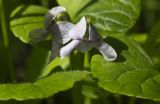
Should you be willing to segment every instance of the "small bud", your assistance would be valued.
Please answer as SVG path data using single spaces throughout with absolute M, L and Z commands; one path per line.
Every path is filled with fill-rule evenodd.
M 46 27 L 47 28 L 49 26 L 59 13 L 64 12 L 66 12 L 66 8 L 65 8 L 62 6 L 59 6 L 55 7 L 48 11 L 50 12 L 46 13 L 45 18 L 44 24 Z

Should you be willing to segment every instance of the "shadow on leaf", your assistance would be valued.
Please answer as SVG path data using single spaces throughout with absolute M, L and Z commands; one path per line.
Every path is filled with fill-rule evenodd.
M 18 7 L 11 16 L 11 20 L 13 20 L 19 18 L 29 17 L 34 16 L 43 16 L 46 14 L 42 12 L 43 13 L 39 13 L 33 12 L 32 14 L 31 10 L 29 13 L 25 13 L 27 10 L 28 9 L 32 7 L 28 5 L 22 5 Z M 47 13 L 47 10 L 45 7 L 46 11 Z M 37 5 L 37 7 L 38 7 L 38 6 Z
M 111 37 L 107 37 L 106 39 L 105 37 L 105 41 L 114 48 L 117 54 L 117 59 L 113 62 L 123 62 L 127 60 L 121 55 L 121 54 L 123 50 L 128 50 L 128 46 L 123 42 L 115 38 Z

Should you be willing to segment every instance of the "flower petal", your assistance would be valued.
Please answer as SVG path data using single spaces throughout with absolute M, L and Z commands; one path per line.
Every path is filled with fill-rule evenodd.
M 48 30 L 59 44 L 65 44 L 71 40 L 71 37 L 69 35 L 69 30 L 71 30 L 74 26 L 75 25 L 71 23 L 66 21 L 60 21 L 55 24 L 51 24 L 48 29 Z
M 88 40 L 91 41 L 99 41 L 101 39 L 99 35 L 94 26 L 95 25 L 89 25 L 89 36 Z
M 59 6 L 55 7 L 48 11 L 50 12 L 46 13 L 45 18 L 44 24 L 46 27 L 47 28 L 52 22 L 58 14 L 62 12 L 66 12 L 66 8 L 65 8 L 62 6 Z
M 52 46 L 51 53 L 49 61 L 50 62 L 56 58 L 59 54 L 60 47 L 58 43 L 53 39 L 52 42 Z
M 62 58 L 63 58 L 71 53 L 72 51 L 81 41 L 77 40 L 72 40 L 70 43 L 60 49 L 59 57 L 60 56 Z
M 82 40 L 86 32 L 87 28 L 87 23 L 85 17 L 81 17 L 83 18 L 74 26 L 76 27 L 74 27 L 69 31 L 69 35 L 72 39 L 77 40 Z
M 84 52 L 88 51 L 94 47 L 95 45 L 95 43 L 90 41 L 83 41 L 75 48 L 78 50 L 82 52 Z
M 101 52 L 105 59 L 109 61 L 113 61 L 117 58 L 117 54 L 113 48 L 108 44 L 102 41 L 99 41 L 96 47 L 99 51 L 100 52 Z
M 94 46 L 101 52 L 99 53 L 103 53 L 102 54 L 106 60 L 111 61 L 115 60 L 117 58 L 117 54 L 113 48 L 108 44 L 104 42 L 96 30 L 94 26 L 95 25 L 90 25 L 89 28 L 89 36 L 88 40 L 92 42 L 93 42 Z
M 43 28 L 38 28 L 40 29 L 35 29 L 30 32 L 29 35 L 29 39 L 32 41 L 30 42 L 35 42 L 35 43 L 45 40 L 49 35 L 48 31 L 47 30 Z

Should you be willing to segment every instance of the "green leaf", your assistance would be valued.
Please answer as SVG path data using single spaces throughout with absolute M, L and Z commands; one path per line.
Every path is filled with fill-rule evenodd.
M 91 71 L 93 75 L 93 77 L 97 78 L 99 81 L 99 86 L 108 91 L 115 93 L 122 94 L 130 96 L 136 96 L 134 97 L 149 99 L 156 100 L 160 101 L 160 73 L 159 71 L 154 69 L 152 63 L 150 59 L 139 45 L 137 44 L 131 39 L 125 36 L 118 35 L 113 38 L 113 37 L 108 39 L 108 42 L 114 47 L 118 54 L 118 59 L 114 62 L 107 62 L 103 57 L 99 55 L 95 55 L 92 59 Z
M 90 72 L 82 71 L 84 72 L 77 71 L 73 72 L 62 72 L 56 73 L 50 76 L 39 80 L 34 83 L 29 83 L 11 84 L 0 84 L 0 100 L 8 100 L 12 99 L 21 100 L 36 99 L 45 98 L 53 95 L 54 94 L 58 93 L 59 91 L 63 91 L 68 89 L 72 87 L 74 87 L 73 86 L 75 82 L 83 80 L 89 73 Z
M 84 1 L 80 0 L 58 0 L 56 1 L 60 4 L 58 5 L 66 6 L 64 7 L 68 9 L 67 10 L 72 19 L 76 16 L 78 12 L 88 4 L 92 1 L 90 0 L 82 0 Z
M 141 34 L 143 33 L 135 33 L 130 36 L 134 39 L 132 40 L 134 40 L 139 43 L 143 45 L 146 41 L 147 39 L 147 35 L 149 34 L 145 33 Z
M 140 9 L 140 0 L 57 0 L 59 4 L 66 7 L 72 19 L 77 21 L 81 17 L 85 15 L 86 16 L 90 16 L 91 22 L 94 23 L 98 30 L 102 33 L 101 35 L 105 36 L 108 34 L 123 33 L 127 31 L 133 26 L 139 15 Z
M 159 32 L 160 26 L 160 21 L 158 21 L 153 27 L 151 30 L 150 34 L 149 34 L 145 44 L 145 48 L 147 52 L 151 57 L 154 63 L 157 67 L 158 68 L 160 69 L 160 30 Z
M 98 99 L 99 98 L 97 94 L 95 92 L 98 90 L 94 87 L 96 86 L 90 86 L 84 85 L 82 88 L 82 94 L 86 97 L 93 99 Z
M 63 68 L 61 69 L 65 70 L 69 67 L 70 63 L 70 61 L 69 57 L 64 57 L 66 58 L 61 59 L 58 57 L 56 58 L 50 63 L 46 66 L 39 76 L 39 78 L 44 77 L 50 74 L 58 67 Z
M 22 41 L 26 43 L 30 42 L 30 40 L 29 33 L 33 30 L 38 28 L 42 28 L 44 27 L 43 25 L 44 17 L 45 13 L 49 10 L 48 9 L 38 6 L 33 6 L 35 5 L 26 6 L 22 5 L 18 7 L 12 12 L 11 17 L 11 23 L 10 21 L 11 28 L 15 36 L 19 38 Z

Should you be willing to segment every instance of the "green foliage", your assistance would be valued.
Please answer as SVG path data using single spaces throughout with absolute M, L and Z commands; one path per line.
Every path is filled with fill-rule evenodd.
M 152 58 L 154 63 L 157 67 L 158 68 L 160 69 L 160 30 L 159 32 L 160 26 L 160 21 L 156 23 L 151 30 L 151 31 L 147 39 L 145 44 L 145 48 L 148 53 Z
M 49 0 L 30 1 L 26 0 L 9 0 L 4 2 L 0 1 L 0 10 L 2 15 L 0 15 L 0 25 L 1 23 L 0 30 L 0 84 L 0 96 L 0 100 L 7 100 L 0 103 L 1 104 L 17 104 L 21 103 L 26 104 L 51 104 L 56 103 L 61 104 L 62 99 L 67 104 L 92 104 L 159 104 L 160 98 L 160 30 L 159 14 L 160 12 L 159 6 L 160 0 L 54 0 L 50 2 Z M 101 55 L 97 55 L 97 50 L 93 49 L 85 54 L 75 51 L 68 57 L 62 58 L 56 57 L 53 61 L 49 63 L 49 60 L 51 44 L 50 36 L 42 34 L 38 34 L 39 31 L 44 32 L 39 28 L 44 28 L 44 15 L 50 10 L 46 8 L 51 8 L 58 5 L 58 4 L 67 8 L 71 22 L 76 23 L 79 21 L 82 16 L 87 16 L 87 21 L 95 25 L 97 31 L 103 36 L 104 40 L 116 50 L 118 57 L 115 61 L 111 62 L 106 61 Z M 12 31 L 14 36 L 20 39 L 22 43 L 12 36 L 11 37 L 9 27 Z M 36 43 L 36 46 L 32 47 L 23 43 L 31 43 L 32 45 Z M 35 33 L 34 37 L 29 36 L 31 32 Z M 133 28 L 133 26 L 139 17 L 139 20 Z M 142 13 L 140 16 L 140 8 L 142 8 Z M 40 42 L 35 40 L 37 39 L 43 40 Z M 36 29 L 40 29 L 37 31 L 32 31 Z M 126 33 L 131 35 L 127 36 L 126 37 Z M 142 98 L 137 101 L 137 98 Z M 19 5 L 21 4 L 28 4 L 26 5 Z M 66 19 L 62 17 L 61 20 Z M 150 101 L 143 99 L 149 99 Z M 18 101 L 24 101 L 22 102 L 16 102 Z M 10 16 L 10 22 L 9 19 L 9 14 Z M 12 9 L 16 7 L 16 9 Z M 153 26 L 151 30 L 151 26 Z
M 160 91 L 159 87 L 160 83 L 160 73 L 159 71 L 154 69 L 153 65 L 150 59 L 146 54 L 142 48 L 132 40 L 125 36 L 118 36 L 120 35 L 113 37 L 120 40 L 120 42 L 114 43 L 112 43 L 116 45 L 115 46 L 119 44 L 117 48 L 119 55 L 118 55 L 120 59 L 115 62 L 108 62 L 104 60 L 102 56 L 96 55 L 92 58 L 91 73 L 92 71 L 93 76 L 99 80 L 99 86 L 105 89 L 105 90 L 113 92 L 130 96 L 133 96 L 141 98 L 145 98 L 160 101 Z M 119 48 L 120 44 L 122 46 Z
M 22 41 L 26 43 L 30 42 L 30 40 L 29 33 L 33 30 L 35 29 L 44 27 L 43 25 L 44 17 L 45 13 L 49 10 L 43 7 L 31 5 L 30 6 L 26 6 L 22 5 L 18 7 L 12 12 L 11 17 L 11 23 L 10 23 L 12 31 L 13 31 L 14 35 L 20 39 Z
M 40 75 L 43 71 L 47 69 L 48 71 L 48 68 L 46 68 L 46 64 L 48 64 L 49 56 L 49 52 L 43 48 L 35 47 L 34 48 L 30 56 L 28 57 L 27 62 L 25 74 L 25 79 L 28 81 L 34 81 L 38 79 L 38 75 L 39 77 Z
M 67 70 L 67 69 L 70 65 L 70 61 L 68 57 L 66 57 L 63 59 L 61 59 L 57 57 L 57 58 L 46 66 L 39 76 L 40 77 L 44 77 L 48 75 L 54 71 L 55 70 L 57 69 L 55 68 L 59 68 L 63 70 Z
M 89 75 L 89 73 L 85 71 L 81 72 L 80 71 L 77 71 L 73 72 L 60 72 L 39 80 L 33 83 L 29 83 L 11 84 L 1 84 L 0 87 L 0 100 L 7 100 L 12 99 L 21 100 L 36 99 L 45 98 L 51 96 L 56 93 L 60 91 L 63 91 L 68 89 L 72 87 L 73 87 L 74 83 L 82 80 Z
M 122 33 L 124 33 L 128 31 L 135 23 L 139 15 L 140 9 L 140 0 L 56 0 L 60 3 L 59 4 L 64 6 L 67 8 L 72 20 L 76 20 L 85 15 L 88 16 L 90 16 L 91 22 L 94 23 L 97 28 L 101 34 L 101 35 L 105 36 L 109 34 Z

